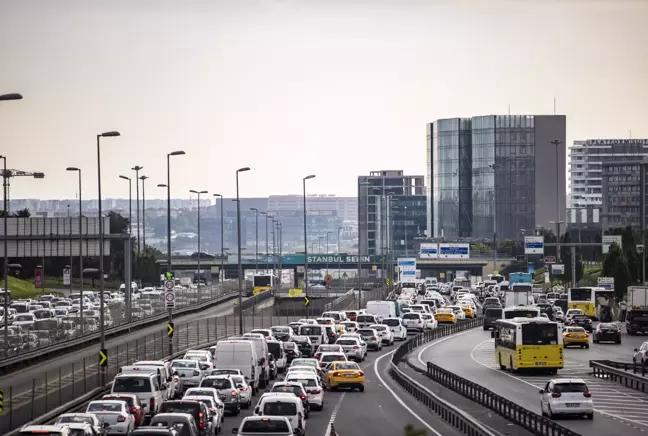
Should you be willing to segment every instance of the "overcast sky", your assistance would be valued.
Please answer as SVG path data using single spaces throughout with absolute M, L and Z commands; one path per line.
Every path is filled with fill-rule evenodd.
M 355 196 L 357 175 L 380 169 L 402 169 L 409 173 L 425 175 L 425 123 L 440 118 L 508 113 L 552 114 L 555 95 L 558 113 L 567 114 L 567 140 L 600 138 L 648 137 L 648 1 L 456 0 L 201 0 L 0 0 L 0 93 L 21 92 L 25 100 L 0 103 L 0 154 L 8 156 L 9 168 L 46 172 L 46 180 L 12 180 L 11 198 L 75 198 L 76 177 L 64 169 L 70 165 L 84 168 L 84 198 L 97 198 L 96 133 L 118 129 L 123 137 L 105 139 L 102 144 L 103 197 L 127 197 L 127 182 L 117 178 L 139 164 L 150 178 L 146 197 L 164 197 L 155 184 L 166 182 L 166 152 L 181 149 L 188 155 L 172 158 L 172 197 L 189 197 L 189 188 L 234 195 L 236 168 L 250 166 L 254 171 L 241 175 L 241 196 L 301 193 L 301 177 L 313 173 L 318 177 L 308 183 L 310 192 Z

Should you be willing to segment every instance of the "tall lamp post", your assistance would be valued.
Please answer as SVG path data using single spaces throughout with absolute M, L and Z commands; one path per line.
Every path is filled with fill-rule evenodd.
M 139 204 L 139 182 L 138 184 L 139 176 L 139 171 L 143 169 L 143 167 L 137 165 L 131 169 L 135 171 L 136 175 L 135 179 L 136 183 L 136 208 L 137 230 L 137 256 L 140 257 L 140 220 L 139 209 L 140 211 Z M 131 225 L 132 227 L 132 220 Z M 131 232 L 132 235 L 132 229 Z
M 329 273 L 329 263 L 328 259 L 329 249 L 329 235 L 333 233 L 331 231 L 327 231 L 326 234 L 326 274 L 328 277 Z
M 338 248 L 337 246 L 338 266 L 338 280 L 342 280 L 341 273 L 341 232 L 343 229 L 343 227 L 338 226 L 337 230 L 338 230 L 337 242 Z
M 309 175 L 303 178 L 303 208 L 304 240 L 304 279 L 305 293 L 306 297 L 309 297 L 308 268 L 308 254 L 307 247 L 308 249 L 307 228 L 307 213 L 306 190 L 306 180 L 312 179 L 316 177 L 316 175 Z M 310 312 L 310 306 L 307 306 L 307 318 L 309 318 Z
M 259 212 L 258 208 L 250 208 L 250 210 L 255 212 L 255 237 L 256 241 L 255 250 L 255 262 L 256 260 L 255 269 L 255 274 L 258 274 L 259 265 L 259 261 L 258 259 L 259 255 L 259 251 L 258 226 L 258 220 Z
M 250 167 L 243 167 L 236 170 L 236 193 L 237 215 L 237 241 L 238 251 L 237 255 L 238 265 L 238 286 L 239 320 L 239 334 L 243 335 L 243 318 L 242 303 L 243 281 L 242 261 L 241 250 L 241 220 L 240 207 L 239 184 L 239 173 L 250 171 Z
M 146 214 L 145 191 L 145 180 L 150 177 L 143 175 L 138 178 L 142 181 L 142 245 L 145 252 L 146 249 Z M 138 230 L 139 228 L 139 216 L 138 218 Z
M 171 204 L 170 171 L 170 157 L 184 155 L 186 154 L 183 150 L 173 151 L 174 152 L 167 153 L 167 182 L 166 186 L 167 192 L 167 273 L 172 273 L 172 261 L 171 226 Z M 168 323 L 171 324 L 173 320 L 172 308 L 168 308 Z M 168 342 L 168 351 L 169 355 L 173 355 L 173 344 L 170 339 Z
M 5 356 L 8 356 L 9 343 L 8 332 L 8 303 L 9 299 L 8 286 L 8 255 L 7 232 L 7 216 L 8 212 L 7 207 L 7 173 L 6 156 L 0 156 L 3 160 L 3 207 L 4 215 L 3 219 L 4 225 L 4 233 L 5 237 L 3 242 L 4 246 L 4 263 L 3 267 L 4 281 L 4 334 Z M 15 93 L 0 95 L 0 101 L 5 101 L 20 100 L 23 98 L 21 94 Z
M 259 213 L 265 217 L 265 247 L 266 245 L 264 259 L 265 271 L 267 271 L 268 262 L 269 254 L 269 248 L 268 227 L 268 220 L 269 216 L 268 216 L 267 212 L 261 212 Z
M 100 139 L 103 137 L 117 137 L 121 134 L 116 131 L 109 131 L 97 135 L 97 163 L 98 171 L 97 175 L 98 185 L 98 206 L 99 228 L 99 264 L 100 286 L 100 349 L 105 349 L 105 331 L 104 320 L 105 316 L 104 311 L 104 288 L 105 284 L 104 269 L 104 233 L 103 224 L 102 201 L 101 178 Z M 102 366 L 100 372 L 100 382 L 102 386 L 105 385 L 106 367 Z M 83 300 L 80 305 L 83 307 Z
M 556 238 L 556 243 L 557 251 L 556 260 L 559 264 L 561 259 L 560 252 L 560 225 L 563 221 L 560 221 L 560 196 L 559 173 L 559 167 L 558 163 L 560 140 L 556 139 L 549 142 L 555 146 L 556 168 L 556 203 L 557 211 L 556 209 L 557 218 L 555 222 L 557 231 Z
M 201 280 L 201 266 L 200 262 L 201 256 L 201 247 L 200 242 L 201 244 L 200 221 L 200 195 L 209 193 L 205 190 L 201 191 L 193 190 L 189 191 L 197 195 L 197 220 L 198 242 L 198 290 L 200 290 Z
M 221 194 L 216 193 L 212 196 L 220 198 L 220 216 L 221 250 L 221 261 L 220 272 L 219 276 L 221 283 L 224 278 L 224 230 L 223 197 Z
M 79 241 L 79 266 L 80 288 L 80 301 L 83 302 L 83 267 L 82 234 L 82 184 L 81 169 L 76 167 L 67 167 L 66 171 L 78 172 L 78 190 L 79 194 L 78 198 L 79 204 L 79 221 L 78 225 Z M 84 332 L 83 316 L 83 312 L 81 309 L 80 314 L 81 335 L 83 336 Z M 71 283 L 71 277 L 70 280 Z

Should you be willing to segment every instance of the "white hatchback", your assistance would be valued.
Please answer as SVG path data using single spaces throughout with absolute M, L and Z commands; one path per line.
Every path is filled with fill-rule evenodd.
M 555 379 L 548 381 L 544 389 L 540 390 L 541 398 L 541 409 L 542 415 L 552 418 L 558 415 L 585 415 L 589 420 L 593 419 L 594 411 L 592 396 L 584 380 L 580 379 Z

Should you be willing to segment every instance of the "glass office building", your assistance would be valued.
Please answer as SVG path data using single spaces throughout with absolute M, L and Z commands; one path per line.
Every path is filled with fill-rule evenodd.
M 425 236 L 427 211 L 427 199 L 425 195 L 414 195 L 412 196 L 395 196 L 391 197 L 389 205 L 389 220 L 391 224 L 390 229 L 391 234 L 389 235 L 391 251 L 395 257 L 415 256 L 414 239 Z
M 565 218 L 565 116 L 502 115 L 472 117 L 440 120 L 428 125 L 428 178 L 432 184 L 428 197 L 427 226 L 433 228 L 432 237 L 490 239 L 496 234 L 499 239 L 518 239 L 522 230 L 533 230 L 538 224 L 548 228 L 551 220 L 558 221 Z M 558 139 L 558 147 L 551 142 Z

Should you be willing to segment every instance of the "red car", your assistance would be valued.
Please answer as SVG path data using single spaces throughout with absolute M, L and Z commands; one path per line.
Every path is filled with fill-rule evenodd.
M 346 316 L 349 321 L 356 321 L 356 319 L 358 311 L 353 310 L 351 311 L 345 311 Z
M 132 394 L 110 394 L 102 397 L 103 400 L 112 400 L 123 401 L 127 404 L 130 411 L 134 418 L 135 424 L 137 427 L 143 424 L 144 415 L 145 415 L 142 405 L 137 396 Z

